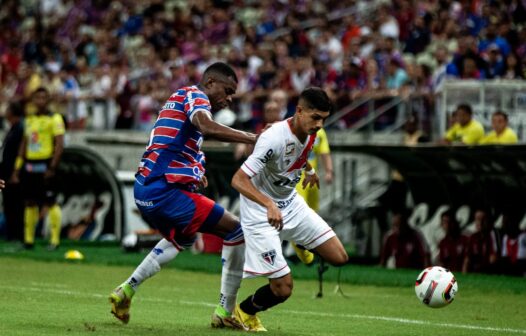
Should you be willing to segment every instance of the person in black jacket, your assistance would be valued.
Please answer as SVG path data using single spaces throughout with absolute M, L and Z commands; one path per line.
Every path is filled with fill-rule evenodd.
M 2 159 L 0 165 L 0 179 L 6 181 L 5 188 L 2 192 L 3 207 L 6 221 L 6 239 L 22 241 L 23 235 L 23 218 L 24 204 L 19 184 L 13 184 L 8 182 L 13 172 L 16 158 L 18 154 L 19 147 L 23 136 L 23 123 L 24 109 L 22 104 L 14 102 L 8 105 L 6 112 L 6 118 L 11 127 L 4 137 L 2 145 Z

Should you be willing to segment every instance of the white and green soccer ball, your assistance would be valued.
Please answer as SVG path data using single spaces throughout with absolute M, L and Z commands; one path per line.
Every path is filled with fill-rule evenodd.
M 433 266 L 425 269 L 420 273 L 416 280 L 415 287 L 415 291 L 416 295 L 421 302 L 429 307 L 436 308 L 444 307 L 452 302 L 458 290 L 458 284 L 453 274 L 449 270 L 439 266 Z

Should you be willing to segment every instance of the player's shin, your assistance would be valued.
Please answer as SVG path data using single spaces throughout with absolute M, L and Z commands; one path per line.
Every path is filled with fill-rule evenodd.
M 50 208 L 49 213 L 49 221 L 51 232 L 50 245 L 55 247 L 59 245 L 60 241 L 60 237 L 62 218 L 62 212 L 60 207 L 56 204 Z
M 269 284 L 267 284 L 256 291 L 254 295 L 247 297 L 240 305 L 241 310 L 245 313 L 250 315 L 254 315 L 260 311 L 264 311 L 285 301 L 288 297 L 281 297 L 277 296 L 273 293 Z
M 38 222 L 39 210 L 37 206 L 26 206 L 24 212 L 24 242 L 27 246 L 31 246 L 34 244 L 35 234 L 35 229 Z
M 180 251 L 169 241 L 163 238 L 151 251 L 145 258 L 128 279 L 126 283 L 130 285 L 135 290 L 145 280 L 159 272 L 162 266 L 175 258 Z
M 226 314 L 231 314 L 235 308 L 237 293 L 239 289 L 242 278 L 245 255 L 245 246 L 241 227 L 239 226 L 236 230 L 228 235 L 225 239 L 223 244 L 222 255 L 223 269 L 222 267 L 221 289 L 219 307 L 223 308 Z

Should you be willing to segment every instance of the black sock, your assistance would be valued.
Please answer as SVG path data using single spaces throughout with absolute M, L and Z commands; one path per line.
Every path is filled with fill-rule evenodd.
M 242 303 L 241 301 L 240 307 L 245 314 L 253 315 L 260 311 L 263 311 L 285 301 L 287 299 L 275 296 L 270 287 L 270 284 L 267 284 L 256 291 L 254 295 L 247 297 Z

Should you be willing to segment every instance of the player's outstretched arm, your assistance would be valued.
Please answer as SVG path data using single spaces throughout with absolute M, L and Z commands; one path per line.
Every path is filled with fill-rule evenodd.
M 281 212 L 277 207 L 274 201 L 259 191 L 254 185 L 251 181 L 249 176 L 242 170 L 238 168 L 238 170 L 233 177 L 232 182 L 232 187 L 242 194 L 242 195 L 266 208 L 267 208 L 267 215 L 269 224 L 276 228 L 277 230 L 281 230 L 283 226 L 283 222 Z
M 201 131 L 206 138 L 211 138 L 222 141 L 227 142 L 240 143 L 255 144 L 257 137 L 255 134 L 234 129 L 216 122 L 211 118 L 210 114 L 203 111 L 196 111 L 192 119 L 192 123 Z

